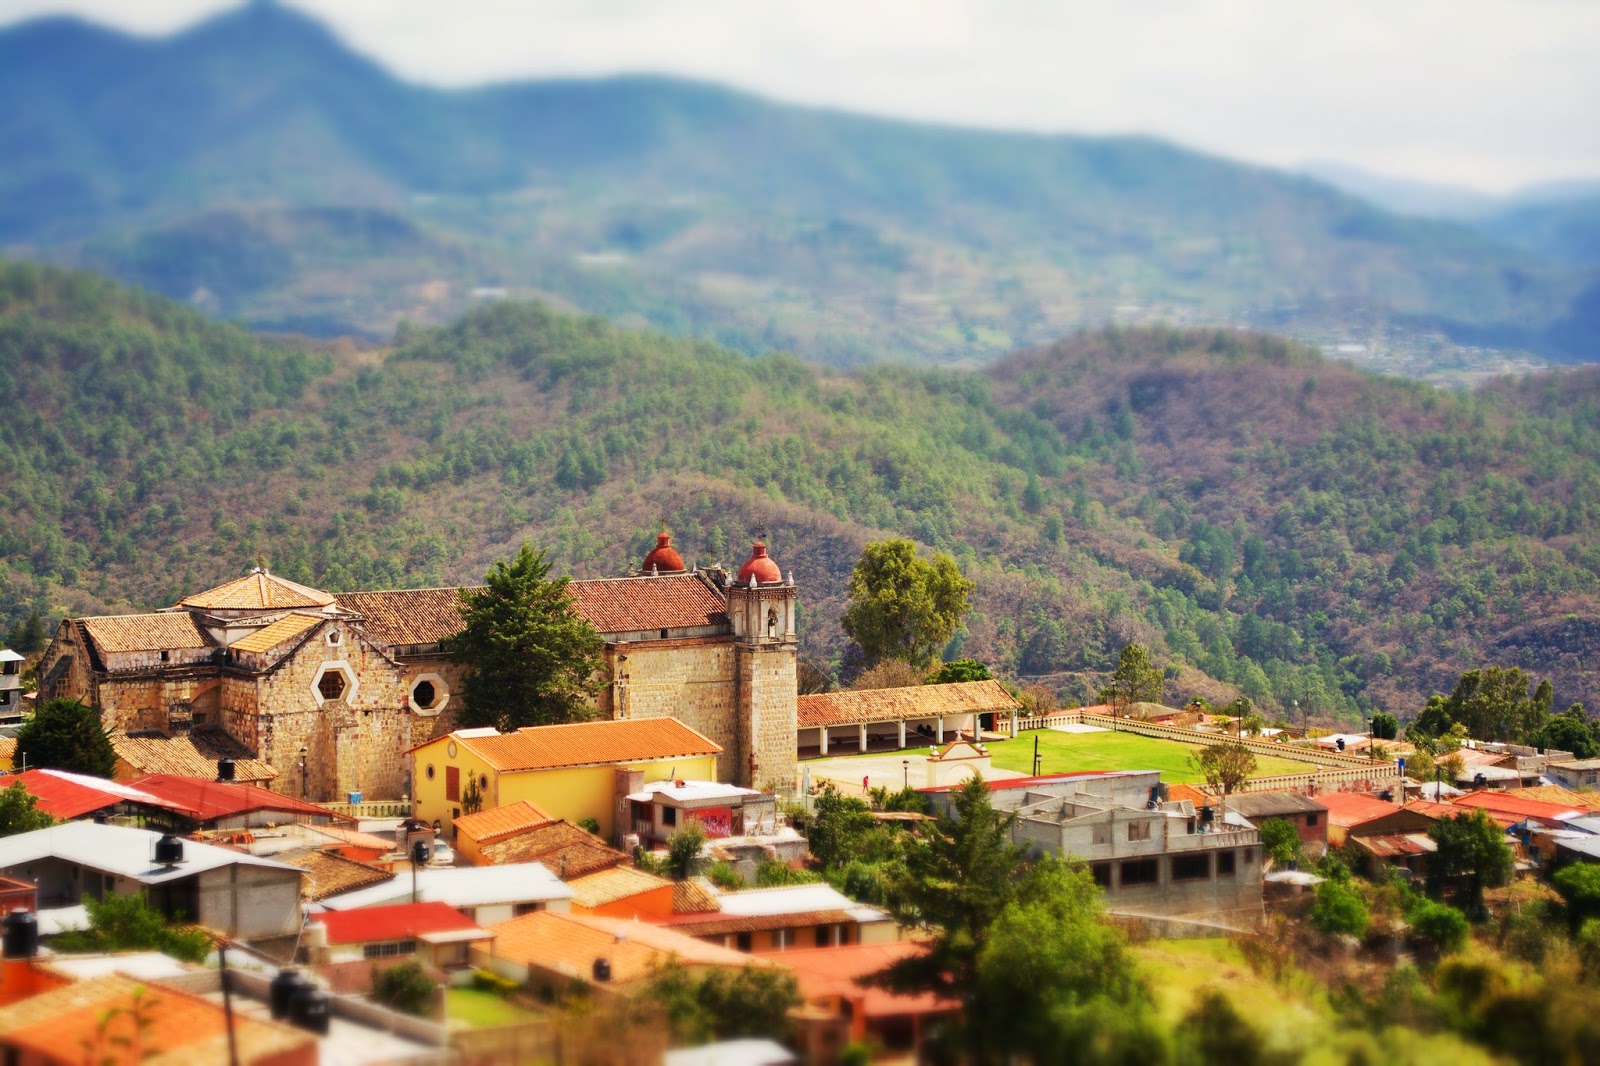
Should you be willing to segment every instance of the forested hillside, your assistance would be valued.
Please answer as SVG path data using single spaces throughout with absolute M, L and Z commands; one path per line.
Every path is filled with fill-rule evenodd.
M 1233 163 L 1147 138 L 1055 136 L 945 128 L 784 105 L 717 87 L 645 77 L 519 83 L 451 93 L 405 82 L 354 52 L 309 17 L 274 3 L 252 3 L 165 39 L 135 39 L 67 19 L 40 20 L 0 31 L 0 174 L 0 249 L 90 266 L 255 326 L 388 340 L 399 322 L 448 322 L 486 292 L 557 299 L 584 310 L 720 340 L 744 351 L 789 350 L 831 365 L 980 362 L 1087 326 L 1157 320 L 1251 325 L 1361 349 L 1382 365 L 1417 374 L 1466 374 L 1511 358 L 1600 359 L 1600 290 L 1586 259 L 1515 248 L 1453 224 L 1400 217 L 1305 178 Z
M 1084 694 L 1129 640 L 1145 641 L 1172 671 L 1168 695 L 1223 694 L 1232 683 L 1269 706 L 1297 698 L 1326 714 L 1375 705 L 1408 715 L 1470 665 L 1511 663 L 1553 677 L 1558 704 L 1595 697 L 1600 631 L 1600 549 L 1590 536 L 1600 503 L 1600 373 L 1575 371 L 1460 395 L 1364 375 L 1277 339 L 1233 332 L 1149 330 L 1097 334 L 1007 358 L 985 374 L 877 368 L 850 374 L 612 326 L 530 304 L 494 303 L 443 329 L 410 332 L 393 351 L 342 345 L 305 352 L 87 275 L 9 263 L 0 267 L 0 364 L 13 402 L 0 426 L 0 466 L 12 503 L 0 519 L 0 610 L 8 622 L 34 607 L 49 614 L 158 607 L 265 560 L 276 572 L 334 590 L 471 581 L 526 537 L 552 549 L 560 567 L 580 575 L 619 574 L 641 557 L 663 518 L 691 561 L 737 563 L 758 526 L 802 586 L 804 650 L 822 661 L 839 654 L 843 584 L 864 542 L 902 533 L 954 554 L 979 590 L 957 649 L 1015 675 L 1043 675 L 1070 697 Z

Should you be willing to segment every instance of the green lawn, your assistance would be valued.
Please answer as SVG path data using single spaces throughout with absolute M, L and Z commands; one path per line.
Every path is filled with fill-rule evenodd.
M 450 1025 L 464 1027 L 493 1027 L 535 1020 L 540 1016 L 524 1009 L 493 993 L 473 988 L 448 988 L 446 992 L 446 1014 Z
M 1201 782 L 1204 777 L 1189 765 L 1189 757 L 1199 749 L 1197 745 L 1121 732 L 1066 733 L 1050 730 L 1026 731 L 1015 740 L 992 742 L 988 745 L 994 767 L 1028 773 L 1032 767 L 1034 736 L 1038 737 L 1042 773 L 1048 774 L 1093 770 L 1160 770 L 1165 782 Z M 1311 763 L 1258 754 L 1255 777 L 1310 772 L 1314 767 Z

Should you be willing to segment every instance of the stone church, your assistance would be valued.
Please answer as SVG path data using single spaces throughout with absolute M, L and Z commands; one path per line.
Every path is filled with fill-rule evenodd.
M 461 628 L 458 588 L 326 593 L 257 569 L 244 577 L 184 598 L 171 608 L 147 614 L 64 619 L 40 665 L 40 698 L 71 697 L 100 707 L 107 728 L 132 735 L 175 736 L 192 731 L 224 731 L 274 767 L 279 791 L 322 801 L 359 791 L 369 800 L 408 796 L 406 749 L 452 730 L 463 684 L 462 669 L 441 650 L 441 641 Z M 639 568 L 623 578 L 571 581 L 568 593 L 605 640 L 597 713 L 606 718 L 676 717 L 722 746 L 718 774 L 725 781 L 792 793 L 797 767 L 797 589 L 758 540 L 736 575 L 718 568 L 688 569 L 664 532 Z

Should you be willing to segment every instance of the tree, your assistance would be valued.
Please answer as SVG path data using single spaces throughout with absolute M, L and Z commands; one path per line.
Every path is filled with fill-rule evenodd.
M 443 642 L 446 650 L 465 665 L 465 692 L 458 724 L 465 726 L 494 726 L 506 732 L 524 726 L 562 723 L 586 716 L 588 702 L 597 691 L 603 641 L 592 625 L 578 613 L 567 590 L 568 578 L 550 579 L 545 553 L 524 542 L 514 560 L 495 562 L 486 576 L 484 589 L 461 592 L 463 629 Z
M 46 643 L 46 634 L 43 621 L 38 611 L 32 611 L 27 617 L 11 626 L 6 637 L 6 646 L 22 655 L 30 655 L 44 650 Z
M 1589 759 L 1600 755 L 1600 743 L 1596 739 L 1592 725 L 1581 703 L 1574 703 L 1565 711 L 1549 718 L 1539 730 L 1528 737 L 1528 743 L 1546 750 L 1570 751 L 1577 759 Z
M 20 767 L 57 769 L 110 778 L 115 770 L 116 756 L 99 710 L 74 699 L 57 698 L 47 702 L 18 730 L 15 763 Z
M 791 1024 L 787 1013 L 801 1002 L 795 975 L 783 967 L 747 967 L 736 970 L 717 968 L 700 976 L 691 972 L 674 956 L 654 970 L 640 996 L 641 1003 L 659 1008 L 669 1021 L 676 1042 L 695 1044 L 744 1037 L 762 1037 L 781 1040 L 788 1036 Z
M 1333 935 L 1345 935 L 1357 938 L 1363 937 L 1370 922 L 1370 912 L 1355 887 L 1348 880 L 1328 879 L 1317 885 L 1313 904 L 1306 917 L 1314 929 Z
M 1565 902 L 1570 924 L 1575 931 L 1587 921 L 1600 918 L 1600 866 L 1583 862 L 1574 862 L 1556 872 L 1552 879 L 1553 884 Z
M 1063 1047 L 1084 1047 L 1084 1039 L 1105 1041 L 1093 1056 L 1078 1056 L 1075 1061 L 1151 1061 L 1151 1056 L 1131 1057 L 1134 1047 L 1145 1052 L 1154 1028 L 1147 1023 L 1096 1036 L 1106 1014 L 1147 1015 L 1152 1002 L 1120 931 L 1104 922 L 1101 894 L 1084 867 L 1046 858 L 1031 868 L 1019 897 L 1000 913 L 978 958 L 977 977 L 985 1037 L 990 1053 L 1020 1054 L 1037 1063 L 1058 1061 Z
M 1545 680 L 1530 694 L 1528 677 L 1518 668 L 1489 667 L 1464 672 L 1442 707 L 1450 719 L 1465 726 L 1469 736 L 1479 740 L 1520 742 L 1539 730 L 1549 709 L 1552 689 Z
M 1446 698 L 1437 694 L 1430 697 L 1425 708 L 1407 729 L 1407 739 L 1415 741 L 1420 737 L 1439 737 L 1445 735 L 1455 723 L 1446 707 Z
M 1459 909 L 1420 896 L 1407 908 L 1406 918 L 1413 934 L 1417 939 L 1431 946 L 1440 954 L 1454 953 L 1464 947 L 1470 932 L 1470 925 L 1465 915 Z
M 875 824 L 866 801 L 856 797 L 844 795 L 832 782 L 823 782 L 814 801 L 814 812 L 807 826 L 808 846 L 813 856 L 826 868 L 841 867 L 860 855 L 860 840 Z
M 905 661 L 894 659 L 884 659 L 859 673 L 849 687 L 854 690 L 866 690 L 890 688 L 916 687 L 925 683 L 926 675 L 924 671 Z
M 1502 883 L 1510 876 L 1514 857 L 1499 826 L 1480 808 L 1473 812 L 1439 819 L 1429 829 L 1429 835 L 1437 847 L 1428 867 L 1428 893 L 1438 899 L 1445 884 L 1455 884 L 1465 893 L 1469 915 L 1482 916 L 1485 912 L 1483 897 L 1485 887 Z
M 1258 827 L 1265 855 L 1272 860 L 1276 869 L 1289 869 L 1296 865 L 1300 855 L 1301 843 L 1298 830 L 1293 823 L 1283 818 L 1270 818 L 1262 821 Z
M 1001 815 L 992 805 L 989 786 L 977 775 L 952 792 L 953 807 L 930 822 L 918 823 L 916 834 L 907 847 L 893 912 L 900 925 L 926 932 L 927 951 L 898 961 L 877 977 L 879 982 L 899 991 L 932 993 L 961 1002 L 969 1061 L 979 1063 L 990 1060 L 989 1030 L 982 1020 L 978 963 L 997 919 L 1010 903 L 1022 896 L 1025 850 L 1009 841 L 1014 815 Z
M 1202 774 L 1212 789 L 1221 791 L 1225 801 L 1227 796 L 1248 780 L 1256 768 L 1256 758 L 1249 748 L 1240 741 L 1232 740 L 1206 746 L 1196 755 L 1190 755 L 1190 764 Z
M 1392 714 L 1380 712 L 1373 715 L 1371 721 L 1372 736 L 1376 739 L 1394 739 L 1398 736 L 1399 726 L 1398 719 Z
M 924 669 L 949 642 L 969 609 L 968 596 L 976 586 L 961 574 L 951 556 L 936 552 L 929 560 L 918 559 L 912 540 L 896 538 L 867 544 L 853 572 L 848 589 L 849 605 L 841 620 L 844 631 L 861 649 L 869 665 L 885 659 L 901 659 Z
M 376 967 L 372 984 L 372 998 L 400 1012 L 420 1017 L 428 1014 L 438 988 L 437 983 L 424 970 L 419 962 L 412 960 L 382 969 Z
M 944 684 L 991 680 L 993 676 L 987 666 L 981 662 L 971 659 L 958 659 L 942 664 L 938 671 L 928 680 L 928 684 Z
M 20 781 L 13 781 L 11 785 L 0 792 L 0 837 L 15 835 L 49 827 L 55 823 L 55 819 L 47 813 L 37 809 L 36 799 Z
M 703 827 L 698 819 L 688 819 L 668 837 L 667 865 L 673 879 L 677 881 L 686 881 L 693 873 L 694 866 L 704 848 L 707 838 Z
M 1144 647 L 1137 644 L 1124 645 L 1119 657 L 1119 663 L 1108 685 L 1099 692 L 1100 701 L 1111 706 L 1115 716 L 1124 717 L 1135 703 L 1159 701 L 1164 683 L 1163 671 L 1152 664 Z

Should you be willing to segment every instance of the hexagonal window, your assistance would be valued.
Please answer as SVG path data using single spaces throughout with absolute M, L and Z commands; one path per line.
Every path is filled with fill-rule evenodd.
M 327 671 L 319 681 L 317 687 L 323 698 L 327 700 L 335 700 L 341 698 L 347 686 L 341 671 Z
M 426 716 L 436 715 L 443 709 L 450 697 L 449 688 L 440 674 L 430 672 L 419 675 L 413 680 L 410 690 L 410 706 L 415 713 Z
M 419 706 L 431 707 L 436 700 L 437 694 L 434 685 L 427 681 L 420 681 L 413 690 L 413 697 Z

